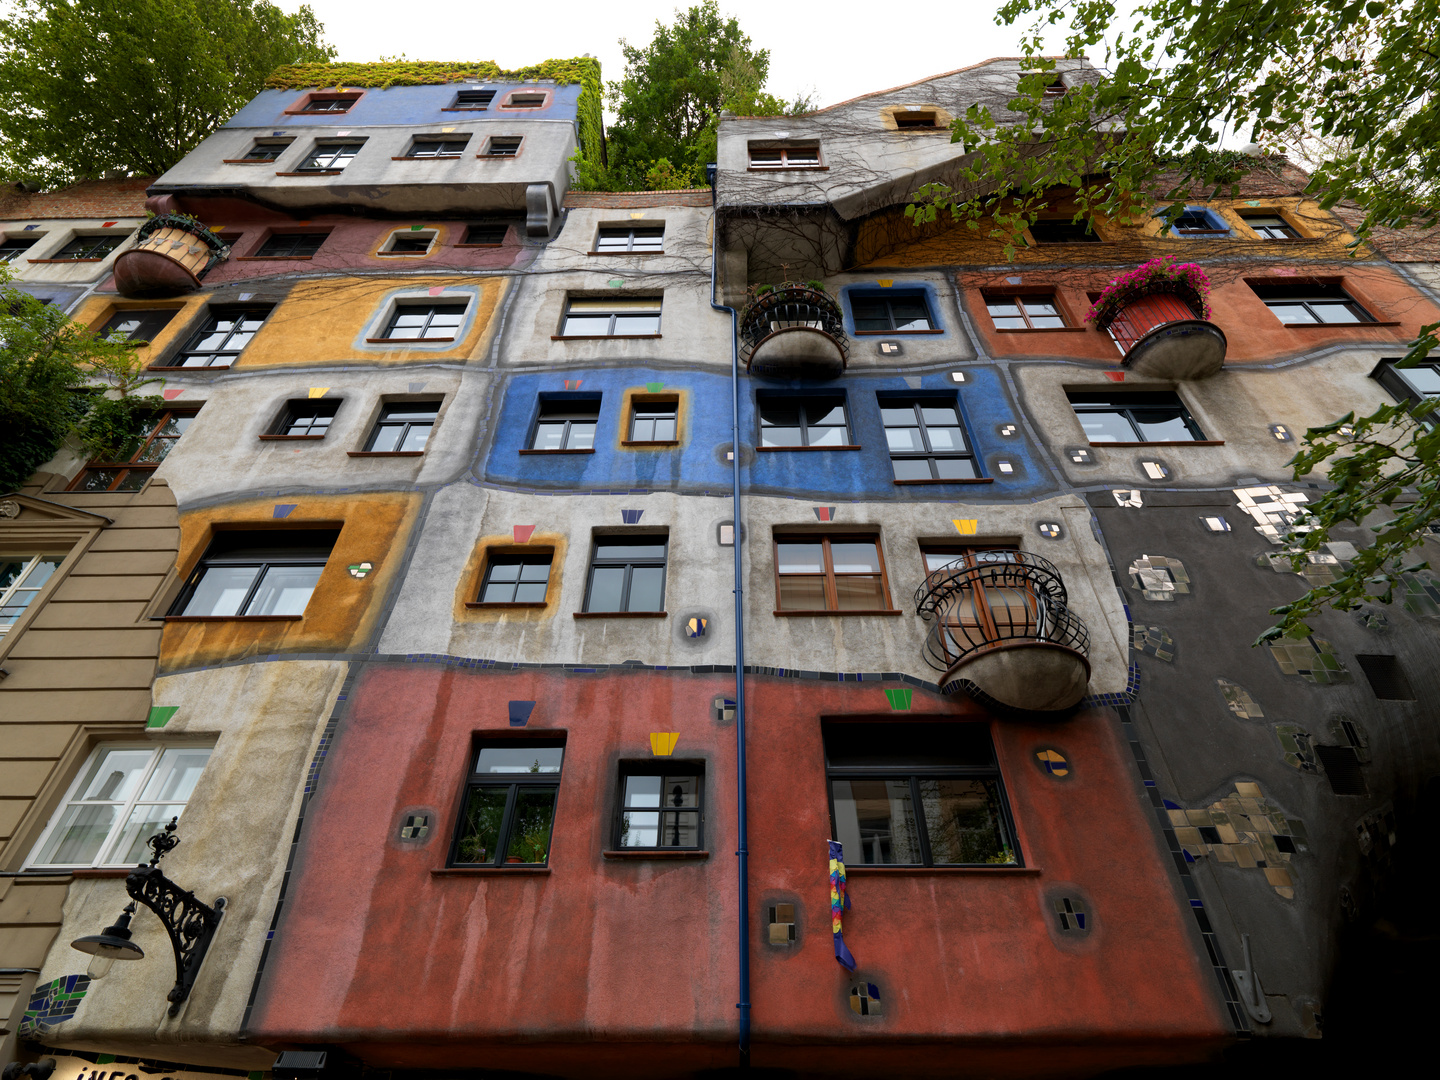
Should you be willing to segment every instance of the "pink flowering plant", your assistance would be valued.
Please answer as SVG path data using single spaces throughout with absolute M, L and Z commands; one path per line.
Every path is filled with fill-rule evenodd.
M 1201 267 L 1192 263 L 1176 263 L 1174 255 L 1151 259 L 1109 283 L 1087 313 L 1086 320 L 1104 328 L 1110 324 L 1126 304 L 1140 297 L 1156 293 L 1176 293 L 1196 303 L 1203 319 L 1209 319 L 1211 314 L 1208 299 L 1211 283 Z

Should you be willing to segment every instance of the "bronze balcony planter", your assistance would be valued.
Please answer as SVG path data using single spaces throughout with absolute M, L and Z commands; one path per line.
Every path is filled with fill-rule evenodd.
M 1083 622 L 1067 609 L 1064 582 L 1051 562 L 1027 552 L 998 550 L 973 552 L 931 572 L 916 593 L 917 614 L 933 625 L 924 645 L 925 661 L 943 674 L 939 682 L 944 693 L 965 692 L 985 704 L 1024 714 L 1061 713 L 1076 706 L 1085 695 L 1091 670 L 1087 655 L 1089 633 Z
M 229 247 L 198 220 L 186 215 L 168 214 L 149 219 L 137 233 L 135 246 L 118 255 L 114 267 L 114 279 L 117 290 L 126 297 L 158 297 L 179 295 L 199 288 L 201 279 L 209 269 L 229 257 Z
M 747 306 L 740 319 L 741 356 L 749 373 L 767 376 L 836 377 L 844 372 L 848 356 L 848 340 L 843 327 L 843 316 L 837 303 L 823 290 L 801 284 L 783 284 L 758 296 Z
M 1122 366 L 1139 374 L 1172 380 L 1192 380 L 1206 378 L 1220 371 L 1226 355 L 1227 339 L 1218 326 L 1200 317 L 1198 299 L 1182 286 L 1170 285 L 1129 299 L 1108 318 L 1097 323 L 1100 329 L 1108 330 L 1123 355 Z

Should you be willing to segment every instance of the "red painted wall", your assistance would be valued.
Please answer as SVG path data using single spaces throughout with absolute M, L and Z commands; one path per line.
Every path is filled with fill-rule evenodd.
M 424 665 L 371 666 L 358 680 L 311 805 L 251 1025 L 251 1039 L 265 1045 L 340 1043 L 379 1068 L 487 1066 L 583 1075 L 664 1075 L 734 1063 L 737 1020 L 733 727 L 714 720 L 710 701 L 734 690 L 730 679 L 641 671 L 601 675 L 485 674 Z M 967 1071 L 1024 1075 L 1200 1057 L 1227 1039 L 1215 979 L 1141 800 L 1139 783 L 1110 711 L 1092 710 L 1062 724 L 991 724 L 1027 871 L 853 871 L 846 937 L 864 979 L 881 985 L 886 1015 L 862 1020 L 847 1008 L 851 977 L 832 958 L 825 842 L 830 832 L 819 719 L 824 716 L 896 717 L 879 687 L 757 677 L 748 681 L 754 1064 L 809 1069 L 955 1073 L 962 1048 Z M 537 700 L 529 728 L 568 732 L 549 874 L 433 874 L 445 864 L 475 732 L 508 730 L 507 700 Z M 705 760 L 706 861 L 606 861 L 620 759 L 649 757 L 651 731 L 680 732 L 675 757 Z M 1078 944 L 1052 933 L 1041 894 L 1061 883 L 1079 884 L 1095 905 L 1095 930 Z M 802 903 L 799 943 L 785 950 L 764 944 L 766 899 L 788 891 Z M 977 706 L 915 691 L 913 714 L 985 720 Z M 420 807 L 439 812 L 427 846 L 398 842 L 401 811 Z M 1033 759 L 1040 746 L 1059 748 L 1075 768 L 1066 781 L 1047 776 Z

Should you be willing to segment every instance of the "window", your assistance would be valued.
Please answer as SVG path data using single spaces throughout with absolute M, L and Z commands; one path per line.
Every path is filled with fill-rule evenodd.
M 1022 866 L 989 733 L 984 724 L 889 722 L 880 723 L 836 722 L 822 725 L 834 836 L 843 844 L 846 865 L 979 866 Z
M 366 453 L 417 453 L 423 451 L 438 415 L 439 401 L 428 401 L 391 404 L 384 406 L 365 447 Z
M 450 109 L 460 111 L 483 111 L 488 109 L 496 93 L 494 90 L 466 90 L 458 92 Z
M 801 397 L 764 395 L 758 399 L 760 423 L 760 445 L 766 447 L 837 447 L 850 445 L 844 397 L 840 395 Z
M 340 399 L 295 399 L 288 401 L 268 435 L 291 438 L 324 438 L 340 406 Z
M 996 329 L 1032 330 L 1064 328 L 1065 323 L 1053 295 L 1042 296 L 985 297 L 986 307 Z
M 1077 222 L 1067 219 L 1051 219 L 1049 220 L 1038 220 L 1029 226 L 1030 235 L 1036 244 L 1098 243 L 1100 238 L 1093 230 L 1089 222 Z
M 851 292 L 850 300 L 856 333 L 897 333 L 930 331 L 935 329 L 925 294 L 918 291 L 903 291 L 885 290 L 881 292 Z
M 6 633 L 18 621 L 64 560 L 65 553 L 0 556 L 0 635 Z
M 480 156 L 497 157 L 514 157 L 518 155 L 523 139 L 515 136 L 493 136 L 487 142 L 484 150 Z
M 1062 77 L 1057 75 L 1044 87 L 1043 96 L 1048 97 L 1057 97 L 1064 96 L 1068 89 Z
M 270 235 L 255 253 L 255 257 L 310 257 L 316 254 L 327 238 L 329 234 L 325 232 L 317 233 L 282 233 Z
M 751 169 L 785 169 L 816 168 L 820 167 L 820 156 L 818 144 L 759 147 L 752 144 L 749 148 L 749 160 Z
M 230 617 L 302 616 L 340 532 L 336 530 L 304 529 L 273 529 L 260 531 L 218 531 L 171 611 L 171 616 Z
M 600 398 L 541 398 L 539 413 L 530 446 L 533 451 L 593 450 L 600 406 Z
M 383 256 L 416 255 L 427 255 L 438 234 L 432 230 L 409 230 L 393 232 L 377 254 Z
M 175 309 L 137 309 L 116 312 L 98 331 L 98 336 L 113 341 L 122 341 L 135 344 L 148 343 L 169 324 L 177 313 Z
M 0 244 L 0 261 L 7 262 L 14 262 L 27 252 L 38 242 L 38 238 L 14 237 L 5 237 Z
M 599 252 L 615 253 L 630 252 L 658 252 L 662 251 L 664 225 L 656 226 L 605 227 L 599 229 L 595 250 Z
M 923 129 L 935 129 L 937 125 L 937 117 L 934 111 L 917 111 L 907 110 L 894 113 L 894 118 L 897 128 L 902 130 Z
M 1279 215 L 1253 215 L 1241 214 L 1241 220 L 1262 239 L 1273 240 L 1300 239 L 1300 233 L 1292 227 Z
M 468 784 L 451 862 L 457 866 L 532 866 L 547 864 L 564 752 L 563 741 L 538 741 L 514 742 L 498 740 L 478 747 Z
M 247 161 L 266 162 L 276 161 L 293 140 L 286 140 L 282 142 L 255 142 L 243 156 L 241 160 Z
M 661 296 L 649 297 L 618 297 L 599 299 L 571 298 L 567 304 L 561 337 L 611 337 L 659 335 L 660 330 Z
M 478 246 L 501 246 L 505 241 L 508 235 L 509 226 L 505 223 L 481 223 L 469 225 L 466 232 L 464 244 Z
M 194 334 L 184 348 L 165 366 L 195 368 L 200 367 L 227 367 L 232 365 L 263 323 L 270 309 L 212 309 L 202 328 Z
M 1010 546 L 991 545 L 984 548 L 949 546 L 921 548 L 927 576 L 951 565 L 957 570 L 999 565 L 991 576 L 969 575 L 961 580 L 965 585 L 961 599 L 942 613 L 941 657 L 947 665 L 977 649 L 1008 639 L 1034 639 L 1048 614 L 1043 601 L 1023 571 L 1007 571 L 1006 565 L 1023 565 L 1028 561 L 1026 555 Z
M 1205 208 L 1189 207 L 1182 211 L 1176 220 L 1167 228 L 1162 226 L 1162 235 L 1168 233 L 1179 236 L 1226 236 L 1231 231 L 1222 218 Z
M 950 481 L 980 478 L 965 433 L 957 405 L 953 399 L 935 398 L 883 398 L 879 400 L 895 481 Z
M 1177 394 L 1171 391 L 1125 393 L 1109 392 L 1072 392 L 1067 394 L 1089 443 L 1135 443 L 1204 441 L 1205 437 L 1186 409 Z
M 50 257 L 55 260 L 102 260 L 119 247 L 128 236 L 124 235 L 76 235 L 62 248 Z
M 548 588 L 548 580 L 553 559 L 553 552 L 537 552 L 524 554 L 496 554 L 490 556 L 479 595 L 479 604 L 545 604 Z
M 343 113 L 348 111 L 359 98 L 358 94 L 352 95 L 313 95 L 307 99 L 298 111 L 310 113 Z
M 1286 325 L 1352 324 L 1373 322 L 1373 318 L 1337 284 L 1250 282 L 1251 288 L 1279 320 Z
M 212 751 L 206 746 L 129 746 L 104 743 L 95 749 L 43 834 L 26 868 L 55 867 L 131 866 L 148 861 L 145 839 L 164 828 L 171 818 L 181 816 Z
M 407 155 L 413 158 L 459 158 L 469 140 L 468 136 L 461 138 L 417 137 L 413 141 Z
M 1396 359 L 1384 359 L 1371 373 L 1397 400 L 1418 403 L 1431 399 L 1440 398 L 1440 361 L 1423 361 L 1410 368 L 1398 368 Z M 1427 422 L 1435 422 L 1432 416 Z
M 667 540 L 666 535 L 597 536 L 592 558 L 584 606 L 584 612 L 663 612 Z
M 663 398 L 637 398 L 632 401 L 629 442 L 659 442 L 672 443 L 677 441 L 678 397 Z
M 795 536 L 776 536 L 777 611 L 788 612 L 858 611 L 871 612 L 891 610 L 883 559 L 877 537 L 871 536 L 859 537 L 799 535 Z
M 542 108 L 546 104 L 547 94 L 543 92 L 521 92 L 517 91 L 510 94 L 504 105 L 505 108 L 520 109 L 529 109 Z
M 397 304 L 388 321 L 382 340 L 433 340 L 454 341 L 463 323 L 469 302 L 449 303 L 409 303 Z
M 126 462 L 97 464 L 93 462 L 84 469 L 71 484 L 69 490 L 89 492 L 124 491 L 139 491 L 157 467 L 166 457 L 194 419 L 194 413 L 167 411 L 159 414 L 147 428 L 135 451 Z
M 315 147 L 299 166 L 297 171 L 340 171 L 357 155 L 359 150 L 364 144 L 364 139 L 340 142 L 332 141 L 317 143 Z
M 621 797 L 616 816 L 614 842 L 615 849 L 684 849 L 697 850 L 702 847 L 703 795 L 703 777 L 700 766 L 671 761 L 662 763 L 640 762 L 622 763 L 620 779 Z

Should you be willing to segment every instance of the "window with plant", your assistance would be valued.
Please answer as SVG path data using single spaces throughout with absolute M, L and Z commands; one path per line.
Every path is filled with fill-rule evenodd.
M 534 867 L 548 863 L 564 750 L 563 740 L 496 741 L 481 744 L 476 751 L 450 863 L 457 866 Z

